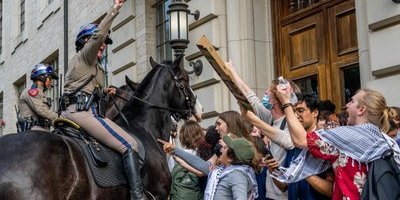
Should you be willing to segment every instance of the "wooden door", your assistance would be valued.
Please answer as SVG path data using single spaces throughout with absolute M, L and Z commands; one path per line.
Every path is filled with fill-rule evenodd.
M 304 92 L 317 94 L 322 101 L 328 99 L 333 101 L 337 106 L 337 110 L 343 107 L 351 95 L 360 87 L 358 67 L 358 51 L 354 0 L 329 0 L 321 1 L 311 0 L 307 1 L 287 0 L 273 0 L 273 14 L 275 31 L 275 50 L 277 57 L 275 61 L 278 67 L 276 76 L 282 75 L 289 78 L 298 84 Z

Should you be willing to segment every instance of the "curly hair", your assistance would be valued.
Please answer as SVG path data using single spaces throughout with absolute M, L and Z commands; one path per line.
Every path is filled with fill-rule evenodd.
M 204 137 L 203 131 L 200 125 L 196 122 L 190 120 L 186 122 L 185 123 L 181 128 L 179 132 L 179 140 L 183 147 L 189 149 L 193 149 L 194 151 L 197 147 L 198 143 L 198 141 Z

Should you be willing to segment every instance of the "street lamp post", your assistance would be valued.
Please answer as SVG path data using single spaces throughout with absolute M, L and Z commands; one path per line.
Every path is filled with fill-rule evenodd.
M 187 47 L 189 43 L 188 32 L 188 15 L 194 15 L 194 20 L 198 20 L 200 13 L 197 9 L 193 14 L 191 14 L 187 4 L 181 0 L 175 0 L 167 7 L 169 8 L 167 12 L 169 16 L 170 22 L 169 44 L 174 51 L 174 56 L 177 57 L 184 54 Z M 189 74 L 195 73 L 198 77 L 201 74 L 203 67 L 201 60 L 194 62 L 190 62 L 189 65 L 194 69 L 187 73 Z
M 188 15 L 190 11 L 187 4 L 179 0 L 176 0 L 173 2 L 168 6 L 169 8 L 167 12 L 169 14 L 170 20 L 170 38 L 169 42 L 172 49 L 174 49 L 174 53 L 175 57 L 180 56 L 178 55 L 184 54 L 184 52 L 187 47 L 189 42 L 188 37 Z

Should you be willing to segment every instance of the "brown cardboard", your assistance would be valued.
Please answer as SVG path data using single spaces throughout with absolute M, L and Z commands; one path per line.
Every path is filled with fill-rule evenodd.
M 226 66 L 224 62 L 221 58 L 219 54 L 211 43 L 204 34 L 196 44 L 198 48 L 199 48 L 201 52 L 206 58 L 217 73 L 224 82 L 231 92 L 241 105 L 248 110 L 253 111 L 253 110 L 250 104 L 244 94 L 240 91 L 235 82 L 233 78 L 231 70 L 227 67 Z

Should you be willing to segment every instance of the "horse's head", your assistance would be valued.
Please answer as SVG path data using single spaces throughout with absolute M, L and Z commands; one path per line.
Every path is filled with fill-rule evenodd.
M 195 117 L 197 121 L 201 121 L 201 116 L 202 108 L 196 96 L 190 86 L 189 81 L 189 77 L 186 71 L 183 67 L 183 56 L 180 56 L 172 62 L 165 62 L 161 64 L 156 63 L 151 57 L 150 62 L 153 70 L 163 70 L 165 74 L 165 80 L 164 89 L 170 92 L 166 94 L 170 96 L 165 99 L 169 99 L 169 104 L 172 111 L 172 114 L 175 119 L 188 119 L 193 116 Z

